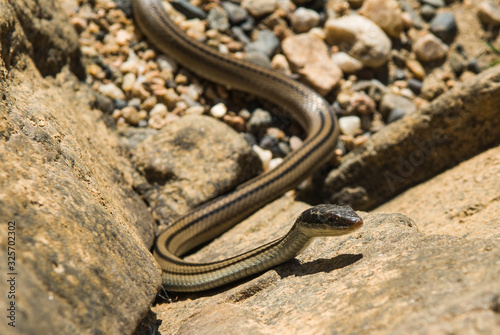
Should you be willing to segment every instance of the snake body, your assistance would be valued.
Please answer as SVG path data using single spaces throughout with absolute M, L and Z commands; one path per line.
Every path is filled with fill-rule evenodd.
M 363 221 L 348 207 L 330 206 L 314 207 L 301 214 L 288 234 L 274 241 L 243 254 L 226 260 L 210 263 L 190 263 L 179 258 L 189 251 L 221 234 L 264 205 L 296 186 L 331 156 L 338 136 L 338 129 L 335 115 L 328 102 L 311 89 L 281 74 L 220 53 L 189 37 L 173 21 L 166 12 L 160 0 L 132 0 L 136 24 L 158 49 L 168 54 L 197 75 L 231 88 L 254 94 L 278 105 L 293 116 L 308 134 L 302 146 L 287 156 L 280 165 L 241 185 L 231 192 L 206 203 L 178 220 L 161 234 L 156 241 L 154 255 L 163 270 L 163 285 L 169 291 L 199 291 L 217 287 L 265 270 L 292 258 L 305 247 L 310 239 L 316 236 L 337 235 L 348 233 L 360 227 Z

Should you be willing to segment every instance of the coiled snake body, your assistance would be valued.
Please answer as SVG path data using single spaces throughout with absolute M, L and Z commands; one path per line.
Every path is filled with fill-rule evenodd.
M 169 17 L 159 0 L 132 0 L 136 23 L 154 45 L 200 76 L 223 85 L 259 96 L 280 106 L 290 113 L 309 134 L 301 147 L 287 156 L 279 166 L 241 185 L 230 193 L 204 204 L 177 221 L 160 235 L 156 241 L 154 255 L 163 270 L 163 285 L 169 291 L 199 291 L 217 287 L 265 270 L 291 259 L 301 251 L 314 236 L 337 236 L 351 232 L 362 225 L 362 220 L 347 206 L 322 205 L 310 208 L 301 214 L 289 232 L 281 238 L 243 254 L 222 261 L 210 263 L 192 263 L 182 260 L 181 256 L 197 246 L 216 237 L 270 201 L 296 186 L 331 156 L 338 136 L 338 129 L 335 115 L 328 103 L 313 90 L 279 73 L 222 54 L 188 37 Z

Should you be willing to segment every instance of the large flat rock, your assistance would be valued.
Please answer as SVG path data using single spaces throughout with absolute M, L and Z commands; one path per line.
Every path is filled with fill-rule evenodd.
M 0 2 L 0 253 L 1 289 L 0 309 L 4 312 L 0 329 L 1 334 L 130 334 L 145 315 L 160 286 L 160 272 L 149 250 L 154 238 L 155 224 L 144 203 L 132 188 L 132 168 L 117 137 L 108 130 L 102 121 L 102 112 L 90 108 L 97 101 L 90 90 L 78 81 L 74 55 L 78 47 L 76 35 L 65 14 L 60 10 L 58 0 L 20 1 Z M 15 308 L 14 319 L 6 319 L 7 310 L 13 303 Z M 8 264 L 7 245 L 14 254 Z M 58 74 L 55 78 L 41 76 Z

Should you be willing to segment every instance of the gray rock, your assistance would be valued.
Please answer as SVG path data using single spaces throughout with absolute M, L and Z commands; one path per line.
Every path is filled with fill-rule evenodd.
M 230 27 L 228 18 L 227 13 L 222 7 L 214 6 L 209 11 L 207 16 L 207 20 L 208 24 L 211 29 L 215 29 L 221 31 L 227 30 Z
M 410 78 L 408 81 L 408 86 L 412 92 L 416 94 L 417 95 L 419 95 L 422 89 L 422 81 L 419 80 L 414 78 Z
M 253 30 L 254 30 L 256 25 L 255 20 L 252 16 L 248 16 L 246 20 L 241 24 L 240 25 L 241 29 L 246 32 L 246 33 L 251 34 Z
M 365 66 L 374 67 L 379 67 L 385 64 L 389 60 L 391 52 L 391 41 L 381 28 L 380 28 L 372 21 L 362 16 L 356 15 L 352 15 L 342 17 L 338 19 L 330 19 L 326 22 L 325 27 L 326 40 L 329 44 L 340 46 L 342 51 L 346 52 L 351 56 L 362 62 Z
M 245 21 L 248 17 L 248 13 L 245 9 L 234 3 L 227 1 L 223 1 L 222 3 L 221 1 L 221 6 L 225 9 L 228 15 L 229 20 L 231 24 L 236 25 L 241 23 Z
M 253 42 L 250 43 L 245 46 L 245 51 L 248 52 L 254 51 L 259 52 L 266 55 L 267 57 L 271 57 L 279 46 L 280 45 L 280 41 L 272 31 L 266 30 L 260 30 L 258 33 L 257 39 Z
M 482 70 L 477 59 L 476 58 L 472 58 L 467 61 L 467 70 L 477 74 L 481 72 Z
M 250 51 L 245 54 L 244 59 L 249 62 L 266 68 L 271 68 L 271 61 L 268 56 L 258 51 Z
M 414 44 L 412 48 L 416 55 L 419 60 L 425 62 L 440 61 L 446 57 L 448 53 L 448 46 L 442 42 L 439 38 L 431 34 L 426 34 L 418 39 Z
M 241 0 L 241 6 L 247 10 L 252 16 L 257 18 L 262 17 L 271 13 L 278 7 L 278 0 Z
M 241 136 L 229 126 L 210 117 L 195 115 L 185 116 L 163 128 L 157 133 L 139 144 L 133 152 L 133 161 L 141 175 L 136 177 L 135 186 L 147 201 L 155 216 L 162 223 L 169 223 L 202 203 L 223 193 L 247 180 L 259 172 L 261 168 L 261 163 L 251 148 Z
M 308 31 L 319 24 L 320 18 L 319 14 L 316 11 L 302 7 L 300 7 L 295 10 L 290 19 L 293 30 L 297 33 L 303 33 Z
M 412 21 L 412 25 L 417 29 L 422 29 L 423 24 L 421 19 L 420 17 L 415 11 L 410 3 L 406 0 L 398 0 L 401 5 L 403 11 L 409 14 Z
M 264 149 L 269 150 L 273 153 L 273 157 L 281 157 L 284 155 L 283 154 L 280 149 L 279 145 L 280 143 L 278 139 L 271 135 L 267 134 L 262 137 L 262 138 L 259 143 L 259 146 Z
M 241 27 L 235 26 L 236 27 L 232 27 L 231 30 L 232 33 L 236 39 L 237 40 L 245 44 L 247 44 L 251 43 L 251 40 L 246 34 Z
M 102 113 L 93 109 L 95 96 L 69 69 L 69 63 L 81 61 L 73 58 L 78 45 L 77 36 L 58 0 L 42 0 L 34 2 L 6 1 L 0 3 L 1 46 L 0 63 L 0 183 L 0 256 L 3 261 L 0 305 L 4 312 L 2 333 L 9 334 L 131 334 L 149 309 L 161 285 L 161 274 L 149 250 L 154 240 L 156 225 L 145 204 L 132 187 L 133 168 L 127 158 L 127 152 L 115 133 L 104 125 Z M 8 231 L 15 231 L 15 257 L 14 274 L 15 297 L 8 298 L 7 273 Z M 15 327 L 7 326 L 7 307 L 15 301 Z M 52 73 L 55 77 L 42 77 L 41 72 Z M 35 44 L 29 39 L 40 39 Z
M 260 108 L 257 108 L 257 109 L 253 111 L 251 117 L 248 122 L 248 127 L 250 131 L 254 133 L 266 128 L 270 126 L 272 122 L 272 118 L 271 114 L 267 111 Z
M 407 98 L 403 96 L 390 93 L 384 95 L 380 103 L 380 111 L 384 117 L 388 119 L 388 123 L 392 122 L 404 116 L 415 112 L 416 108 L 415 104 Z
M 423 0 L 421 1 L 423 5 L 427 5 L 431 6 L 435 8 L 441 8 L 446 6 L 444 0 Z
M 430 31 L 435 35 L 448 44 L 452 42 L 458 31 L 458 29 L 454 14 L 453 12 L 441 12 L 437 13 L 430 23 Z
M 342 164 L 327 176 L 325 190 L 331 202 L 350 189 L 359 187 L 363 188 L 368 196 L 354 204 L 359 208 L 369 209 L 393 197 L 398 193 L 455 165 L 486 147 L 500 141 L 500 120 L 497 116 L 500 103 L 500 66 L 485 71 L 461 85 L 457 85 L 449 92 L 432 101 L 428 106 L 417 111 L 400 120 L 397 127 L 386 127 L 376 133 L 361 147 L 343 157 Z M 489 120 L 486 122 L 477 122 L 477 120 Z M 384 171 L 381 176 L 380 171 Z
M 434 18 L 436 14 L 436 10 L 435 7 L 431 6 L 426 4 L 427 5 L 422 6 L 420 13 L 423 19 L 427 21 L 429 21 L 433 18 Z
M 466 66 L 466 60 L 457 52 L 452 52 L 449 54 L 448 61 L 450 66 L 456 76 L 459 77 L 463 72 Z
M 500 7 L 498 2 L 492 1 L 482 1 L 479 7 L 477 14 L 482 24 L 488 26 L 492 27 L 496 27 L 500 26 Z

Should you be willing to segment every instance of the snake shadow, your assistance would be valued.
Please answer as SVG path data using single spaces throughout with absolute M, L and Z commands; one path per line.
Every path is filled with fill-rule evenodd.
M 292 275 L 295 276 L 300 277 L 322 272 L 327 273 L 349 266 L 357 262 L 363 258 L 363 254 L 342 254 L 330 259 L 321 258 L 310 262 L 301 264 L 296 258 L 274 269 L 282 279 Z

